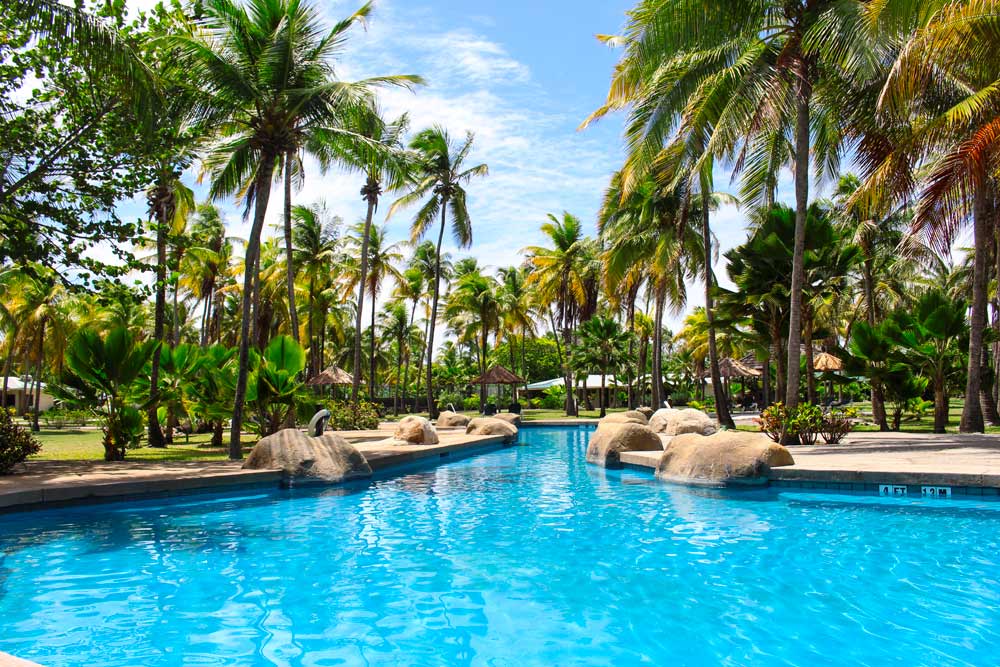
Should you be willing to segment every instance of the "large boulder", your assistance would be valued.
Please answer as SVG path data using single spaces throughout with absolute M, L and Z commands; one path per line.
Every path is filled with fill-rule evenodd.
M 669 436 L 688 434 L 696 434 L 704 436 L 712 435 L 718 431 L 718 424 L 704 412 L 691 408 L 676 409 L 664 408 L 655 412 L 649 421 L 650 427 L 657 432 Z
M 615 424 L 628 423 L 633 423 L 643 425 L 648 425 L 648 420 L 642 412 L 633 410 L 629 410 L 621 413 L 611 413 L 601 419 L 599 423 Z
M 636 409 L 636 411 L 641 413 L 646 417 L 647 421 L 653 416 L 654 412 L 653 408 L 647 406 L 643 406 Z
M 256 444 L 242 467 L 249 470 L 272 469 L 282 469 L 289 478 L 304 480 L 313 480 L 334 483 L 371 476 L 372 471 L 365 457 L 352 445 L 340 436 L 330 433 L 317 437 L 310 437 L 295 429 L 285 429 L 262 439 Z
M 601 422 L 590 439 L 587 454 L 587 461 L 605 467 L 617 467 L 621 466 L 620 455 L 624 451 L 662 451 L 663 447 L 659 436 L 646 425 L 634 423 L 615 423 Z
M 432 445 L 440 443 L 436 430 L 429 420 L 423 417 L 410 415 L 403 418 L 397 424 L 392 440 L 398 444 L 411 445 Z
M 466 415 L 450 411 L 442 411 L 437 418 L 436 425 L 439 428 L 456 428 L 458 427 L 465 428 L 468 424 L 470 420 Z
M 483 417 L 472 419 L 466 429 L 466 434 L 475 435 L 504 436 L 504 441 L 510 443 L 517 439 L 518 432 L 518 428 L 509 422 L 504 420 L 492 417 Z
M 692 484 L 725 485 L 762 484 L 767 482 L 771 468 L 795 464 L 792 456 L 786 448 L 775 443 L 762 434 L 737 431 L 722 431 L 711 435 L 685 434 L 673 438 L 667 446 L 659 462 L 656 472 L 657 477 L 665 480 Z
M 516 427 L 520 426 L 522 420 L 521 415 L 514 413 L 499 413 L 495 415 L 495 418 L 500 419 L 509 423 Z

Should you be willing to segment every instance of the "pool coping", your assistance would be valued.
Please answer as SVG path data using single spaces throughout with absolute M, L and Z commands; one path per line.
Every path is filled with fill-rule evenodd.
M 57 469 L 58 480 L 47 479 L 52 473 L 38 473 L 35 477 L 7 478 L 9 488 L 0 488 L 0 514 L 146 498 L 164 498 L 201 493 L 215 493 L 242 489 L 319 486 L 335 487 L 370 478 L 346 480 L 339 483 L 290 479 L 281 469 L 244 470 L 241 461 L 190 462 L 141 463 L 130 469 L 100 462 L 80 462 L 80 470 L 72 471 L 73 461 L 33 462 L 37 467 Z M 508 444 L 506 436 L 479 436 L 442 430 L 445 441 L 434 445 L 382 445 L 378 442 L 362 441 L 353 443 L 368 461 L 373 473 L 370 479 L 384 479 L 414 467 L 448 462 L 496 450 Z M 122 479 L 106 478 L 121 473 Z
M 948 487 L 953 495 L 974 496 L 1000 496 L 1000 474 L 988 473 L 943 472 L 922 470 L 860 470 L 848 468 L 838 469 L 815 469 L 796 466 L 771 468 L 768 477 L 760 481 L 759 487 L 806 489 L 804 490 L 828 490 L 846 492 L 862 492 L 881 493 L 880 486 L 907 487 L 907 495 L 921 495 L 923 487 Z M 663 453 L 654 451 L 628 451 L 619 453 L 622 468 L 643 472 L 654 472 Z M 696 486 L 706 486 L 700 483 L 664 479 L 665 482 Z M 707 484 L 718 487 L 730 486 L 723 483 Z

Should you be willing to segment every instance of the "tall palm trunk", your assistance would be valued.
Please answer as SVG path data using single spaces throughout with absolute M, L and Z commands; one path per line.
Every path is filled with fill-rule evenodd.
M 709 360 L 709 368 L 713 386 L 713 392 L 715 400 L 717 419 L 722 426 L 729 429 L 735 429 L 735 427 L 721 382 L 714 316 L 714 272 L 712 266 L 712 247 L 707 188 L 704 178 L 701 183 L 702 193 L 702 240 L 705 258 L 705 312 L 707 329 Z
M 409 411 L 408 395 L 411 359 L 412 354 L 408 347 L 405 357 L 403 380 L 403 398 L 404 410 Z M 417 300 L 415 299 L 412 305 L 409 320 L 407 326 L 407 335 L 409 336 L 410 330 L 413 325 L 415 317 L 415 313 L 417 306 Z
M 375 307 L 376 293 L 373 284 L 371 292 L 371 310 L 369 352 L 369 367 L 368 390 L 370 400 L 374 400 L 376 391 L 376 316 Z
M 356 318 L 355 323 L 353 363 L 353 379 L 351 399 L 355 404 L 358 400 L 361 380 L 361 330 L 368 266 L 368 252 L 371 226 L 378 199 L 378 185 L 373 179 L 369 178 L 361 192 L 367 203 L 367 210 L 363 234 L 360 263 L 360 270 Z
M 290 152 L 285 154 L 284 165 L 284 215 L 283 226 L 286 263 L 286 279 L 287 301 L 291 334 L 294 341 L 299 344 L 299 330 L 298 315 L 295 300 L 295 271 L 293 261 L 292 226 L 291 220 L 292 198 L 292 185 L 291 168 L 292 156 Z
M 316 342 L 314 317 L 315 287 L 315 280 L 313 275 L 309 277 L 307 312 L 307 341 L 309 349 L 309 361 L 307 375 L 307 380 L 320 372 L 317 362 L 317 347 Z
M 39 414 L 44 354 L 44 341 L 46 325 L 46 319 L 43 317 L 40 322 L 37 350 L 38 357 L 36 366 L 35 379 L 34 405 L 32 413 L 31 431 L 36 432 L 40 431 L 38 418 Z
M 874 270 L 872 258 L 868 255 L 863 262 L 862 269 L 867 314 L 867 323 L 873 328 L 876 323 L 874 284 Z M 884 388 L 880 382 L 871 382 L 871 396 L 873 420 L 878 426 L 880 431 L 889 431 L 885 407 Z
M 662 325 L 666 296 L 665 286 L 662 280 L 658 280 L 656 286 L 654 322 L 652 359 L 651 380 L 653 410 L 662 409 L 665 398 L 662 377 Z
M 15 344 L 18 332 L 16 328 L 12 327 L 5 342 L 7 343 L 8 347 L 4 364 L 2 392 L 2 403 L 1 407 L 5 409 L 7 407 L 6 403 L 8 395 L 9 379 L 12 368 L 13 360 L 15 349 Z
M 166 268 L 167 258 L 166 254 L 167 238 L 166 230 L 167 226 L 165 202 L 162 197 L 158 197 L 156 208 L 157 227 L 156 234 L 156 244 L 157 262 L 155 271 L 156 285 L 154 312 L 154 327 L 153 338 L 161 347 L 164 339 L 166 299 Z M 149 446 L 161 448 L 166 445 L 158 418 L 160 352 L 159 347 L 152 356 L 151 364 L 149 406 L 147 410 L 147 438 Z
M 974 256 L 972 300 L 970 312 L 970 328 L 968 366 L 964 405 L 959 428 L 960 432 L 983 432 L 985 427 L 981 407 L 978 399 L 981 379 L 980 366 L 982 362 L 983 333 L 986 323 L 987 292 L 988 284 L 988 244 L 989 230 L 988 217 L 990 213 L 990 194 L 985 176 L 976 189 L 973 213 Z
M 806 311 L 803 327 L 803 342 L 805 349 L 807 392 L 807 401 L 811 404 L 816 404 L 816 393 L 815 372 L 813 348 L 813 321 L 809 306 L 804 307 Z
M 441 273 L 441 256 L 448 204 L 448 198 L 442 198 L 441 209 L 441 220 L 438 240 L 436 246 L 434 282 L 432 305 L 428 330 L 426 364 L 426 380 L 427 384 L 426 388 L 427 408 L 430 418 L 437 418 L 437 411 L 433 395 L 432 376 L 432 369 L 434 345 L 434 339 L 439 300 L 439 293 Z
M 253 224 L 247 244 L 241 310 L 241 318 L 237 381 L 235 391 L 229 446 L 229 459 L 234 460 L 242 459 L 241 434 L 249 369 L 251 306 L 255 289 L 261 234 L 270 194 L 270 186 L 274 168 L 275 156 L 265 154 L 259 167 L 255 187 L 256 198 Z
M 397 355 L 396 378 L 393 406 L 394 411 L 394 415 L 399 416 L 400 382 L 400 375 L 403 364 L 403 337 L 401 336 L 397 341 Z
M 811 89 L 808 81 L 807 62 L 802 58 L 799 69 L 797 87 L 795 140 L 795 186 L 796 208 L 792 271 L 790 291 L 788 347 L 787 352 L 787 381 L 785 389 L 785 404 L 790 409 L 797 407 L 799 400 L 801 322 L 804 273 L 804 251 L 809 191 L 810 103 Z

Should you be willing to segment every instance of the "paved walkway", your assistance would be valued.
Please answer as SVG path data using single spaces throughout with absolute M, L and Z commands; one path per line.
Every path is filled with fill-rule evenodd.
M 1000 435 L 960 434 L 853 433 L 841 444 L 790 448 L 796 462 L 794 466 L 773 469 L 772 479 L 817 481 L 913 484 L 933 484 L 951 486 L 965 486 L 1000 487 Z

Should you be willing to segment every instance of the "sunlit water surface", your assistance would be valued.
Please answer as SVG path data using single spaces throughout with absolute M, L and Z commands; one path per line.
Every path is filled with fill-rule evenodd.
M 113 504 L 0 516 L 0 650 L 52 666 L 289 665 L 998 665 L 1000 657 L 1000 503 L 960 501 L 901 501 L 853 496 L 763 491 L 732 493 L 700 491 L 657 483 L 647 473 L 604 471 L 583 462 L 588 430 L 523 429 L 521 446 L 346 489 L 273 491 Z

